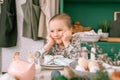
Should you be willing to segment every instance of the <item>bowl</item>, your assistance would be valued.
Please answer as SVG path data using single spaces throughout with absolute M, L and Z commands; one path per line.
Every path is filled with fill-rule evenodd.
M 70 63 L 69 66 L 71 69 L 71 71 L 72 69 L 74 73 L 80 77 L 82 77 L 86 79 L 90 79 L 91 77 L 95 75 L 95 73 L 93 72 L 83 71 L 79 71 L 75 69 L 78 64 L 77 61 L 74 61 Z

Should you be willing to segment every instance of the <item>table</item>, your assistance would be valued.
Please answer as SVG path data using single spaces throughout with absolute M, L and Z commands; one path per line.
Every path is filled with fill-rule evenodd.
M 44 70 L 41 70 L 39 74 L 35 75 L 35 80 L 51 80 L 51 74 L 52 70 L 48 70 L 42 69 Z M 58 70 L 62 73 L 60 74 L 63 74 L 63 70 Z

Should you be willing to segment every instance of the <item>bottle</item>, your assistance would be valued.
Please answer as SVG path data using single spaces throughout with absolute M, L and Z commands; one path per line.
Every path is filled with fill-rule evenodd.
M 96 55 L 96 50 L 93 46 L 91 49 L 90 59 L 93 60 L 97 59 L 96 58 L 95 53 Z
M 87 51 L 88 51 L 86 47 L 82 47 L 81 57 L 82 57 L 86 59 L 88 59 L 88 55 Z

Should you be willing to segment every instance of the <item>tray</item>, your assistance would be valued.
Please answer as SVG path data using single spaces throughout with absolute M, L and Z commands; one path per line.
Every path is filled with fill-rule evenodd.
M 41 65 L 42 69 L 46 69 L 55 70 L 59 70 L 64 69 L 64 66 L 54 65 L 45 65 L 43 64 Z

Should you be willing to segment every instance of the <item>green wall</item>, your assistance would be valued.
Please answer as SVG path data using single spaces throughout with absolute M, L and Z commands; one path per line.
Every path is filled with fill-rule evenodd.
M 97 25 L 100 24 L 98 23 L 106 20 L 109 21 L 113 21 L 114 19 L 114 12 L 116 11 L 120 11 L 120 0 L 91 0 L 93 1 L 89 0 L 60 0 L 61 2 L 61 12 L 63 12 L 68 13 L 71 17 L 74 23 L 74 21 L 80 21 L 83 26 L 89 26 L 93 27 L 93 28 L 96 32 L 98 28 Z M 120 50 L 120 43 L 118 42 L 119 43 L 113 42 L 97 42 L 98 45 L 102 48 L 104 53 L 108 53 L 109 56 L 112 57 L 113 60 L 113 53 L 111 53 L 111 51 L 112 47 L 115 51 L 115 53 L 118 53 Z
M 98 44 L 101 49 L 102 47 L 103 53 L 107 53 L 109 57 L 112 57 L 110 58 L 114 59 L 114 54 L 120 54 L 120 43 L 116 42 L 99 42 L 95 43 Z M 113 49 L 113 53 L 112 51 Z
M 64 9 L 63 9 L 65 13 L 68 13 L 72 18 L 73 22 L 77 20 L 81 22 L 81 24 L 85 26 L 89 26 L 93 27 L 94 30 L 97 30 L 98 29 L 97 24 L 98 26 L 99 22 L 107 20 L 108 21 L 113 21 L 114 17 L 114 12 L 116 11 L 120 11 L 120 3 L 116 3 L 112 2 L 113 3 L 108 3 L 98 2 L 100 3 L 96 2 L 97 3 L 93 2 L 95 3 L 85 2 L 77 2 L 73 1 L 75 2 L 71 1 L 72 2 L 68 1 L 66 2 L 64 2 Z

